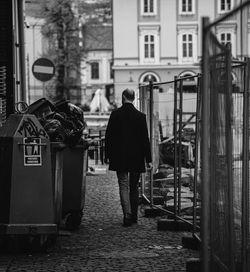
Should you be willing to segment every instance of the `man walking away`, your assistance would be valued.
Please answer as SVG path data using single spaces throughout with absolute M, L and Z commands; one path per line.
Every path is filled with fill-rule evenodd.
M 106 162 L 109 162 L 109 170 L 116 171 L 119 185 L 119 189 L 121 204 L 124 216 L 123 221 L 123 226 L 130 226 L 134 223 L 137 223 L 138 204 L 139 196 L 138 186 L 140 174 L 145 171 L 145 162 L 148 168 L 152 168 L 150 147 L 146 119 L 146 115 L 135 108 L 133 104 L 135 94 L 132 89 L 125 89 L 122 94 L 122 106 L 111 113 L 107 127 L 105 139 L 105 146 Z

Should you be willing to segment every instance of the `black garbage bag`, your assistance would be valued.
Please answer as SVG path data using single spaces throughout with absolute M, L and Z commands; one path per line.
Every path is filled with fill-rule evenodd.
M 49 116 L 55 112 L 55 107 L 50 101 L 45 98 L 41 98 L 36 101 L 28 106 L 28 110 L 27 113 L 32 114 L 34 114 L 39 120 L 43 120 L 47 118 L 49 118 Z
M 28 109 L 28 113 L 34 114 L 38 119 L 48 134 L 51 141 L 59 142 L 63 142 L 69 146 L 72 147 L 79 143 L 82 137 L 83 131 L 85 129 L 86 125 L 83 112 L 80 108 L 73 104 L 65 100 L 60 101 L 54 104 L 45 98 L 41 98 L 30 105 Z
M 84 120 L 84 114 L 83 110 L 79 107 L 73 104 L 68 101 L 63 99 L 63 100 L 58 101 L 54 104 L 56 111 L 60 114 L 58 117 L 59 119 L 64 126 L 64 127 L 68 129 L 68 135 L 66 139 L 66 143 L 70 146 L 77 144 L 80 140 L 82 136 L 83 131 L 86 127 L 86 123 Z M 59 118 L 59 116 L 63 116 L 63 120 Z
M 84 130 L 84 129 L 86 126 L 86 124 L 84 120 L 84 114 L 83 110 L 79 107 L 73 104 L 68 101 L 63 99 L 63 100 L 58 101 L 54 104 L 56 111 L 63 115 L 67 121 L 71 122 L 74 129 L 79 130 Z
M 59 120 L 53 119 L 48 119 L 44 121 L 44 128 L 48 134 L 52 142 L 65 142 L 67 137 L 67 135 L 62 125 Z

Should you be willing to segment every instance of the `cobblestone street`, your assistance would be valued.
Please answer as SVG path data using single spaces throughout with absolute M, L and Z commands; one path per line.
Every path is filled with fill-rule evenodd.
M 181 239 L 184 234 L 183 232 L 179 232 L 157 231 L 157 218 L 147 218 L 143 217 L 143 207 L 141 207 L 140 215 L 138 224 L 126 228 L 122 226 L 122 211 L 120 205 L 116 177 L 113 172 L 108 172 L 107 174 L 103 174 L 87 177 L 87 189 L 83 220 L 79 230 L 72 232 L 62 232 L 58 239 L 56 247 L 46 253 L 6 255 L 2 255 L 0 259 L 1 261 L 0 271 L 91 271 L 147 271 L 151 272 L 156 271 L 165 271 L 177 272 L 186 271 L 186 259 L 198 256 L 198 251 L 189 250 L 182 247 Z

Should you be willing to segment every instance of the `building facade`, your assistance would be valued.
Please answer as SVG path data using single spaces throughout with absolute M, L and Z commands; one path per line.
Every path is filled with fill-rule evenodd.
M 71 84 L 70 80 L 67 85 L 70 85 L 68 98 L 74 103 L 81 104 L 89 104 L 93 94 L 98 88 L 104 89 L 108 97 L 112 100 L 113 86 L 112 71 L 112 36 L 111 13 L 110 0 L 96 0 L 92 1 L 82 0 L 72 0 L 71 3 L 73 12 L 79 23 L 79 44 L 80 50 L 79 54 L 80 68 L 76 71 L 70 71 L 68 78 L 78 84 Z M 25 0 L 26 19 L 25 36 L 26 40 L 25 44 L 26 54 L 27 99 L 29 104 L 40 98 L 48 95 L 48 89 L 55 89 L 52 80 L 45 84 L 36 79 L 32 73 L 32 66 L 35 60 L 45 56 L 49 58 L 49 52 L 52 52 L 52 49 L 57 47 L 57 43 L 48 40 L 41 34 L 46 21 L 45 15 L 41 11 L 43 4 L 37 0 Z
M 82 94 L 82 104 L 88 105 L 92 99 L 94 94 L 98 89 L 102 89 L 111 104 L 113 101 L 113 72 L 112 65 L 113 67 L 112 56 L 112 27 L 109 23 L 108 25 L 87 25 L 83 26 L 82 31 L 82 42 L 83 40 L 82 48 L 84 53 L 82 57 L 81 70 Z
M 202 35 L 202 17 L 208 17 L 212 21 L 229 11 L 242 2 L 242 0 L 135 0 L 113 0 L 113 13 L 114 81 L 116 99 L 119 104 L 122 90 L 128 87 L 138 89 L 138 84 L 150 80 L 161 82 L 173 80 L 174 76 L 183 76 L 194 75 L 200 72 L 200 66 L 202 51 L 201 45 Z M 216 34 L 222 43 L 231 43 L 233 57 L 237 58 L 250 53 L 250 37 L 249 9 L 245 15 L 240 14 L 230 19 L 219 25 L 216 30 Z M 241 35 L 244 31 L 248 35 Z M 190 88 L 188 92 L 193 92 Z M 161 90 L 164 92 L 168 90 Z

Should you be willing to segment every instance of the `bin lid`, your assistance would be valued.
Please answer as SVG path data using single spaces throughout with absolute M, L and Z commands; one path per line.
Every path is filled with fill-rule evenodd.
M 43 127 L 38 120 L 35 115 L 27 114 L 11 114 L 7 119 L 6 121 L 0 129 L 0 137 L 22 137 L 20 138 L 29 137 L 36 137 L 49 139 L 48 135 Z

